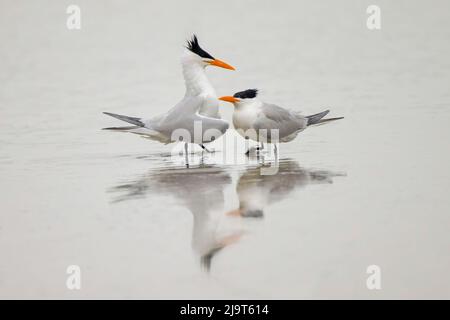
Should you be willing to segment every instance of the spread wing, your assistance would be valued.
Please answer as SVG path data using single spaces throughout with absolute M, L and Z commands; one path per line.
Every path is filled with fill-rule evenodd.
M 192 117 L 206 102 L 204 98 L 200 96 L 186 96 L 178 103 L 166 113 L 164 115 L 148 120 L 149 123 L 153 123 L 151 125 L 159 130 L 169 129 L 172 130 L 180 127 L 180 123 L 183 123 Z

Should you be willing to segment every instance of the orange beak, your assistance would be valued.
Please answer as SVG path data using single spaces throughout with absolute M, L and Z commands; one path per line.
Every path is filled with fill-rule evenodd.
M 232 66 L 226 63 L 225 62 L 218 59 L 215 59 L 211 61 L 210 60 L 209 64 L 215 66 L 231 70 L 235 70 L 236 69 Z
M 227 102 L 234 103 L 240 101 L 239 99 L 232 96 L 222 96 L 224 97 L 220 97 L 219 100 L 225 101 Z

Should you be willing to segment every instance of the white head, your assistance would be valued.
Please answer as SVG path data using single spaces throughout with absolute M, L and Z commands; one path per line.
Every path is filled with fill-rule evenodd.
M 223 61 L 216 59 L 207 52 L 200 47 L 197 37 L 194 35 L 192 39 L 188 41 L 185 52 L 182 56 L 182 63 L 188 65 L 193 65 L 200 66 L 204 68 L 210 65 L 232 70 L 236 69 Z
M 257 97 L 258 91 L 257 89 L 248 89 L 243 91 L 235 93 L 233 96 L 223 96 L 218 99 L 224 101 L 228 102 L 233 103 L 235 107 L 238 107 L 252 104 L 259 101 L 256 97 Z

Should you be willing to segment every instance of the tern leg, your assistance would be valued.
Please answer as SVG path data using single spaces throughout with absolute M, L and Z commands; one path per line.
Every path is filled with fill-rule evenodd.
M 185 155 L 186 167 L 189 167 L 189 163 L 188 152 L 188 143 L 185 143 L 184 150 L 185 148 Z

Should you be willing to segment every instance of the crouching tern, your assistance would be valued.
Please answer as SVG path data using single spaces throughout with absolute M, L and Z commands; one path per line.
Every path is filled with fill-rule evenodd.
M 266 103 L 256 98 L 258 93 L 258 89 L 249 89 L 244 91 L 238 92 L 231 96 L 224 96 L 219 98 L 220 100 L 232 103 L 234 104 L 233 122 L 234 126 L 238 133 L 246 139 L 250 139 L 261 143 L 261 147 L 257 150 L 264 148 L 263 142 L 269 143 L 288 142 L 292 141 L 301 131 L 305 130 L 308 126 L 321 124 L 336 120 L 343 119 L 343 117 L 331 118 L 323 118 L 330 112 L 328 110 L 309 116 L 303 116 L 298 112 L 286 109 L 273 104 Z
M 220 118 L 219 109 L 219 103 L 214 89 L 207 77 L 205 71 L 206 66 L 214 66 L 232 70 L 236 70 L 232 66 L 212 56 L 200 47 L 197 37 L 194 35 L 187 45 L 181 57 L 181 61 L 186 90 L 184 98 L 172 108 L 164 114 L 147 119 L 138 117 L 125 116 L 108 112 L 103 113 L 133 125 L 131 126 L 103 128 L 107 130 L 118 131 L 132 133 L 166 144 L 181 141 L 185 143 L 186 155 L 188 143 L 195 143 L 200 145 L 203 149 L 208 151 L 203 144 L 213 141 L 225 133 L 229 126 L 228 122 Z

